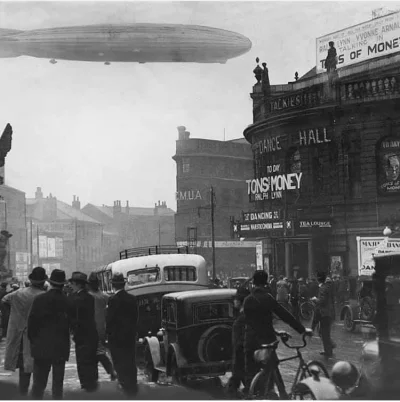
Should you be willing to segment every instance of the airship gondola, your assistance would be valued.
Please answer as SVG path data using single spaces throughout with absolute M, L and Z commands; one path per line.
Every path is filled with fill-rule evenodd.
M 42 58 L 62 60 L 73 60 L 99 62 L 181 62 L 224 63 L 229 59 L 239 56 L 249 51 L 251 47 L 251 43 L 249 39 L 238 33 L 210 27 L 192 25 L 152 24 L 130 24 L 128 25 L 99 25 L 55 28 L 25 31 L 7 30 L 0 29 L 0 57 L 9 57 L 28 56 Z

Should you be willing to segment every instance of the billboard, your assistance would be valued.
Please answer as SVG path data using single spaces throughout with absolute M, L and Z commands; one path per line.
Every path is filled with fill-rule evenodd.
M 374 273 L 375 264 L 373 256 L 379 254 L 393 252 L 400 252 L 400 239 L 390 239 L 383 237 L 357 237 L 358 261 L 358 276 L 370 276 Z
M 395 53 L 400 52 L 400 12 L 396 12 L 391 14 L 359 24 L 321 37 L 316 39 L 316 65 L 317 73 L 325 72 L 325 60 L 327 56 L 330 41 L 333 41 L 337 52 L 337 68 L 339 68 Z

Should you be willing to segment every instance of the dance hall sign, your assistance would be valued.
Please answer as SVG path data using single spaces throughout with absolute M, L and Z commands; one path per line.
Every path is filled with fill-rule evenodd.
M 337 69 L 383 56 L 396 53 L 400 51 L 400 12 L 396 12 L 385 16 L 368 21 L 316 39 L 316 61 L 317 73 L 325 72 L 325 60 L 327 56 L 330 41 L 333 41 L 337 52 Z

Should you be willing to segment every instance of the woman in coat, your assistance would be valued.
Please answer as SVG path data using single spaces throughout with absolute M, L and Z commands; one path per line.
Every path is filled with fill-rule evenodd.
M 47 277 L 45 270 L 41 267 L 36 267 L 29 276 L 32 286 L 26 288 L 22 288 L 3 297 L 2 303 L 10 305 L 10 315 L 7 334 L 5 356 L 4 369 L 12 371 L 19 369 L 19 388 L 21 395 L 26 395 L 29 387 L 31 374 L 33 370 L 33 359 L 31 355 L 30 344 L 27 335 L 27 326 L 29 313 L 34 300 L 37 295 L 44 293 L 43 286 Z

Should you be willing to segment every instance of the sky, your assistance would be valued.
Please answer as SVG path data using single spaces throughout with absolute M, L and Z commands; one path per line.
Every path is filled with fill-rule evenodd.
M 0 59 L 0 133 L 8 122 L 14 129 L 12 149 L 6 159 L 6 184 L 25 192 L 27 197 L 34 197 L 35 187 L 41 187 L 45 196 L 50 194 L 70 204 L 74 195 L 79 196 L 81 204 L 112 205 L 114 200 L 128 201 L 131 206 L 152 207 L 159 199 L 176 211 L 176 165 L 173 159 L 178 135 L 177 127 L 183 125 L 191 134 L 191 138 L 224 139 L 224 130 L 226 140 L 243 137 L 243 130 L 252 123 L 252 105 L 250 93 L 256 81 L 252 72 L 256 65 L 256 56 L 268 65 L 271 84 L 283 84 L 294 80 L 295 71 L 302 75 L 315 66 L 315 38 L 371 19 L 373 9 L 384 7 L 394 10 L 400 9 L 400 2 L 355 1 L 339 2 L 194 2 L 115 2 L 33 2 L 0 2 L 0 28 L 25 30 L 66 26 L 109 23 L 118 24 L 142 22 L 203 25 L 237 32 L 251 39 L 252 50 L 223 64 L 167 63 L 113 63 L 107 66 L 102 63 L 60 60 L 55 66 L 49 60 L 24 57 Z

